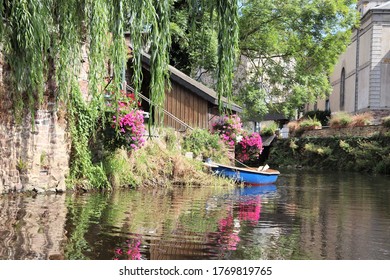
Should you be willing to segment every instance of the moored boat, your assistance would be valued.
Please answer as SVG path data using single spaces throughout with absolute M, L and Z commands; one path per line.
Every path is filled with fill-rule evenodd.
M 221 164 L 212 162 L 213 163 L 206 163 L 206 166 L 210 167 L 213 172 L 218 175 L 233 179 L 238 182 L 253 186 L 267 185 L 275 183 L 280 173 L 279 171 L 271 169 L 261 170 L 254 168 L 245 168 L 226 165 Z

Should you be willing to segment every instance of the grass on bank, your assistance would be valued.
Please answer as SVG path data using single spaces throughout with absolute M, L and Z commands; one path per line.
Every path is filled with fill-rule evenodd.
M 140 149 L 129 153 L 123 149 L 118 149 L 113 153 L 108 153 L 104 156 L 103 163 L 103 167 L 107 175 L 108 180 L 113 188 L 122 187 L 161 187 L 188 186 L 233 185 L 233 182 L 210 174 L 201 161 L 188 159 L 183 154 L 181 147 L 182 140 L 181 137 L 171 130 L 166 130 L 161 133 L 159 138 L 147 141 L 146 145 Z

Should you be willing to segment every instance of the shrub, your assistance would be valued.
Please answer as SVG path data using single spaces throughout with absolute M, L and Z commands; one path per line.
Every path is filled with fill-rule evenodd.
M 367 112 L 365 113 L 355 115 L 352 117 L 352 121 L 351 126 L 355 127 L 362 126 L 370 125 L 372 121 L 373 117 L 371 113 Z
M 126 151 L 118 149 L 115 153 L 109 153 L 103 162 L 103 167 L 109 181 L 112 187 L 132 186 L 136 186 L 140 182 L 137 182 L 133 175 L 131 165 L 129 164 L 129 160 Z
M 311 117 L 307 117 L 307 118 L 302 120 L 299 124 L 299 129 L 306 130 L 312 130 L 317 128 L 321 128 L 322 127 L 321 122 L 316 119 L 316 117 L 312 118 Z
M 389 116 L 382 118 L 382 125 L 385 127 L 390 128 L 390 116 Z
M 289 131 L 292 135 L 293 134 L 299 129 L 299 121 L 290 121 L 287 125 L 288 129 L 289 127 Z
M 243 133 L 242 124 L 241 120 L 237 115 L 233 115 L 229 116 L 225 115 L 226 116 L 220 116 L 215 123 L 212 124 L 212 133 L 214 134 L 218 134 L 225 143 L 231 147 L 234 147 L 235 145 L 242 136 L 241 134 Z
M 273 122 L 261 128 L 260 134 L 263 136 L 270 136 L 274 135 L 277 129 L 279 128 L 277 123 L 275 122 Z
M 249 135 L 244 135 L 244 136 L 241 141 L 237 143 L 235 151 L 237 160 L 244 163 L 247 162 L 253 161 L 257 161 L 263 149 L 261 136 L 257 133 L 253 133 Z
M 305 152 L 309 152 L 322 156 L 326 155 L 330 155 L 332 153 L 332 149 L 329 147 L 325 147 L 316 145 L 312 143 L 306 143 L 304 147 Z
M 304 114 L 304 118 L 309 118 L 313 119 L 315 118 L 320 122 L 322 126 L 326 126 L 328 123 L 331 113 L 329 110 L 319 111 L 321 110 L 315 110 L 313 111 L 309 111 Z
M 112 109 L 106 111 L 106 118 L 108 121 L 105 126 L 103 133 L 106 147 L 111 150 L 114 151 L 119 148 L 123 148 L 127 150 L 136 150 L 143 146 L 145 142 L 144 134 L 145 130 L 143 112 L 137 108 L 140 104 L 136 100 L 133 93 L 126 94 L 124 92 L 118 102 L 118 111 L 115 111 L 111 103 L 112 101 L 108 96 L 107 101 L 107 107 Z
M 227 152 L 226 148 L 224 144 L 217 134 L 212 134 L 205 130 L 201 129 L 195 129 L 183 138 L 183 147 L 184 151 L 193 152 L 195 156 L 201 156 L 204 158 L 211 158 L 216 161 L 221 162 L 226 162 L 227 158 Z
M 352 119 L 351 115 L 345 112 L 339 112 L 334 114 L 333 114 L 329 122 L 330 127 L 334 128 L 345 127 L 346 127 L 352 123 Z

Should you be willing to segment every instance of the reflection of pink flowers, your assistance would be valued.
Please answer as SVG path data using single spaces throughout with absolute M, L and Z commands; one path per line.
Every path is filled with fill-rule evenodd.
M 239 231 L 234 229 L 234 220 L 232 214 L 228 214 L 230 215 L 223 219 L 221 219 L 218 223 L 218 227 L 220 234 L 220 236 L 217 242 L 220 244 L 222 249 L 225 250 L 236 250 L 237 245 L 240 240 L 240 239 L 239 235 L 238 237 Z
M 117 260 L 121 257 L 130 260 L 141 260 L 142 255 L 141 254 L 140 250 L 141 242 L 139 239 L 135 239 L 133 240 L 128 240 L 126 241 L 126 245 L 127 249 L 125 251 L 126 253 L 124 254 L 124 250 L 121 249 L 123 248 L 119 248 L 115 249 L 115 257 L 112 259 Z
M 239 219 L 242 221 L 249 221 L 253 223 L 255 223 L 260 220 L 261 206 L 261 199 L 259 195 L 258 197 L 245 201 L 240 202 L 239 207 Z

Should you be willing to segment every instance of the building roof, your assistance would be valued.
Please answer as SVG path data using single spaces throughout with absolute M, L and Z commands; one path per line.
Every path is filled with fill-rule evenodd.
M 377 6 L 371 9 L 375 10 L 385 10 L 390 9 L 390 1 L 387 2 L 381 5 L 380 5 Z
M 218 106 L 218 96 L 216 92 L 208 87 L 190 77 L 174 67 L 170 65 L 169 67 L 170 77 L 171 79 L 187 89 L 213 104 Z M 236 112 L 242 112 L 242 108 L 238 105 L 232 102 L 229 103 L 226 98 L 222 98 L 223 103 L 225 107 L 230 109 Z M 142 61 L 148 66 L 150 66 L 150 55 L 144 53 L 142 57 Z

